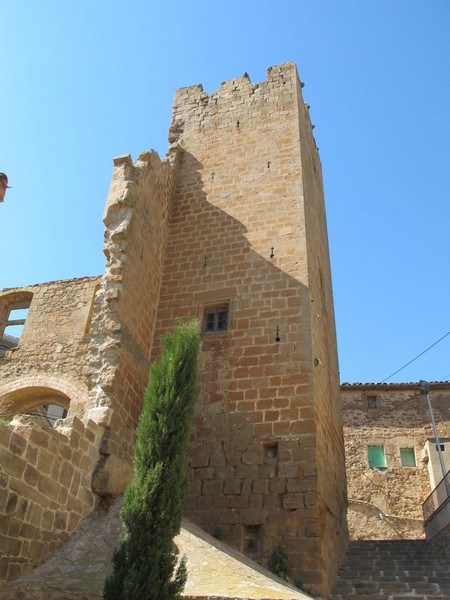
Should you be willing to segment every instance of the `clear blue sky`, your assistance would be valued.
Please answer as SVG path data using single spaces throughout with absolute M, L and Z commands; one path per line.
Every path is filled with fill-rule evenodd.
M 221 81 L 248 72 L 253 83 L 265 79 L 267 66 L 295 59 L 303 81 L 323 165 L 333 277 L 341 375 L 342 381 L 381 381 L 450 330 L 449 303 L 450 208 L 450 2 L 446 0 L 267 0 L 190 1 L 44 0 L 40 2 L 1 2 L 0 7 L 1 44 L 0 99 L 0 170 L 8 174 L 12 187 L 0 209 L 2 251 L 0 288 L 101 273 L 104 269 L 102 216 L 115 155 L 131 153 L 134 161 L 141 150 L 152 148 L 165 155 L 174 89 L 202 82 L 206 92 L 216 91 Z M 450 335 L 391 381 L 450 379 Z

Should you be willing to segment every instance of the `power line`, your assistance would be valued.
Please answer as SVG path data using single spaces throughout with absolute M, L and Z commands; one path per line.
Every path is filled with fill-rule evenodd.
M 435 342 L 407 363 L 380 382 L 380 384 L 386 383 L 389 379 L 404 369 L 439 343 L 448 336 L 450 335 L 450 331 L 449 331 Z M 387 410 L 372 416 L 367 416 L 365 422 L 374 419 L 378 418 L 383 415 L 390 412 L 411 401 L 421 395 L 418 393 Z M 356 398 L 356 402 L 365 396 L 365 392 L 362 392 L 359 397 Z
M 404 369 L 415 361 L 439 343 L 448 336 L 450 335 L 450 331 L 443 336 L 423 351 L 404 365 L 400 368 L 384 379 L 381 383 L 385 383 L 386 382 L 392 377 Z

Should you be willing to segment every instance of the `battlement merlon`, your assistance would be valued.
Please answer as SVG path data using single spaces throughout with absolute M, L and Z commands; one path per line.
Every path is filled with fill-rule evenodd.
M 267 79 L 263 82 L 252 84 L 249 76 L 246 72 L 241 76 L 229 79 L 222 82 L 218 91 L 208 94 L 204 91 L 202 84 L 198 84 L 180 88 L 175 91 L 174 101 L 173 105 L 174 111 L 178 105 L 185 105 L 189 103 L 198 103 L 206 100 L 210 98 L 219 98 L 224 92 L 244 90 L 253 93 L 262 86 L 270 86 L 270 84 L 282 82 L 283 86 L 288 80 L 294 81 L 298 78 L 298 74 L 295 62 L 288 62 L 266 68 Z
M 173 149 L 177 144 L 182 144 L 183 134 L 188 123 L 192 126 L 204 126 L 211 118 L 219 116 L 223 118 L 227 113 L 231 118 L 238 117 L 240 112 L 252 104 L 258 112 L 257 106 L 267 105 L 279 101 L 281 89 L 285 95 L 289 90 L 296 95 L 300 104 L 305 104 L 306 109 L 310 106 L 304 103 L 301 90 L 304 84 L 300 80 L 295 62 L 288 62 L 268 67 L 266 80 L 252 84 L 249 76 L 246 72 L 241 76 L 223 81 L 217 91 L 209 94 L 205 92 L 201 84 L 180 88 L 175 93 L 172 114 L 172 119 L 169 131 L 169 143 Z M 306 110 L 307 119 L 310 123 L 308 110 Z M 278 103 L 278 110 L 282 109 Z M 291 107 L 286 106 L 286 111 Z
M 134 163 L 130 154 L 119 155 L 113 158 L 113 174 L 103 215 L 103 221 L 107 224 L 109 211 L 114 207 L 132 207 L 136 201 L 137 187 L 142 185 L 144 180 L 151 178 L 156 185 L 164 185 L 175 176 L 177 167 L 178 149 L 175 147 L 168 150 L 166 157 L 161 159 L 156 151 L 152 149 L 140 152 L 137 160 Z

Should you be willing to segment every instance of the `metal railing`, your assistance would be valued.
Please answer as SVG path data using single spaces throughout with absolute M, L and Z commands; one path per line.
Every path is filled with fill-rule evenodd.
M 445 476 L 431 493 L 422 505 L 424 520 L 425 525 L 428 520 L 432 517 L 434 513 L 446 504 L 450 499 L 450 471 L 448 471 Z

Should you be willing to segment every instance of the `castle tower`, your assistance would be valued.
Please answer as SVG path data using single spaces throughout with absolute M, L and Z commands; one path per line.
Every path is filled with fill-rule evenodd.
M 102 497 L 122 494 L 130 477 L 133 444 L 151 359 L 158 358 L 160 336 L 180 318 L 195 316 L 201 321 L 200 394 L 194 419 L 190 456 L 190 490 L 184 512 L 197 524 L 265 565 L 278 544 L 285 545 L 292 577 L 303 581 L 315 595 L 327 596 L 347 541 L 345 464 L 331 280 L 320 162 L 295 65 L 290 63 L 269 68 L 266 81 L 252 85 L 247 75 L 223 83 L 217 92 L 207 95 L 199 85 L 178 90 L 175 97 L 168 155 L 162 161 L 154 151 L 143 152 L 134 164 L 129 156 L 117 157 L 104 215 L 106 268 L 103 277 L 45 284 L 0 292 L 0 334 L 13 324 L 24 324 L 22 339 L 0 353 L 0 407 L 11 417 L 38 405 L 57 404 L 69 413 L 53 430 L 28 417 L 0 430 L 0 475 L 6 483 L 0 491 L 0 510 L 8 510 L 8 534 L 0 537 L 0 581 L 13 578 L 45 559 Z M 20 541 L 16 542 L 16 523 L 24 518 L 24 502 L 28 505 Z M 16 310 L 28 307 L 28 317 L 15 319 Z M 27 550 L 39 538 L 33 554 Z
M 185 514 L 204 528 L 257 560 L 267 563 L 275 546 L 281 542 L 288 551 L 291 573 L 322 594 L 329 586 L 346 542 L 345 506 L 346 484 L 332 291 L 320 162 L 294 62 L 269 68 L 266 81 L 252 85 L 247 75 L 222 83 L 218 92 L 207 95 L 199 85 L 176 91 L 169 141 L 181 149 L 159 299 L 152 357 L 158 356 L 158 337 L 180 317 L 197 316 L 203 326 L 200 374 L 201 393 L 194 422 L 191 450 L 190 492 Z

